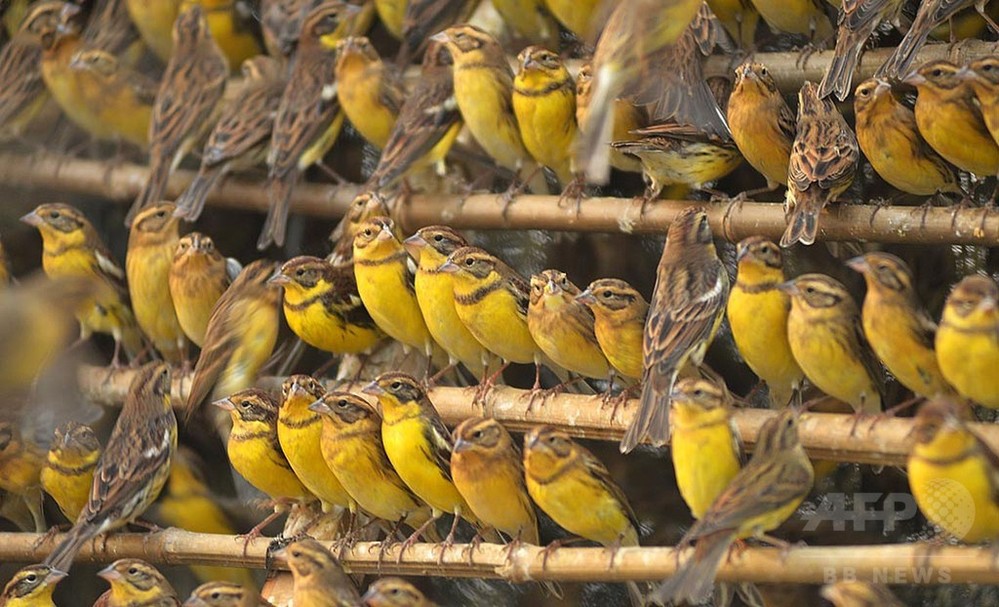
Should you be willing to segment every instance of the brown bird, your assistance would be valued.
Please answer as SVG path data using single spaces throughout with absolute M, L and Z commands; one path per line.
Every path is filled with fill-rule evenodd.
M 467 21 L 481 0 L 407 0 L 402 25 L 402 42 L 397 61 L 397 65 L 405 65 L 424 48 L 431 36 L 457 23 Z
M 867 41 L 882 22 L 887 21 L 898 24 L 903 0 L 843 0 L 839 20 L 837 38 L 834 55 L 819 86 L 819 97 L 824 98 L 833 93 L 841 102 L 845 100 L 850 93 L 851 82 L 862 51 Z
M 309 12 L 320 4 L 322 0 L 260 0 L 260 23 L 264 41 L 270 55 L 281 60 L 287 60 L 294 55 L 302 28 L 303 21 Z
M 799 92 L 799 103 L 795 138 L 792 146 L 788 176 L 787 204 L 791 210 L 787 228 L 780 242 L 781 247 L 788 247 L 797 242 L 807 245 L 814 243 L 818 230 L 819 215 L 826 204 L 836 199 L 852 184 L 859 159 L 859 145 L 853 132 L 831 100 L 819 98 L 817 85 L 806 81 Z
M 0 52 L 0 138 L 5 139 L 18 137 L 37 114 L 49 97 L 39 67 L 43 51 L 43 40 L 50 38 L 56 30 L 59 20 L 58 4 L 52 3 L 42 3 L 33 9 L 21 24 L 18 30 Z
M 126 218 L 126 224 L 130 224 L 137 212 L 147 205 L 164 198 L 170 173 L 191 149 L 201 141 L 214 123 L 214 114 L 218 111 L 225 87 L 229 71 L 227 60 L 213 39 L 200 6 L 195 5 L 179 15 L 173 27 L 174 49 L 160 85 L 149 128 L 150 152 L 150 174 L 145 185 L 133 204 Z
M 230 582 L 220 581 L 213 581 L 198 586 L 184 603 L 182 607 L 274 607 L 271 603 L 262 598 L 255 590 Z
M 285 558 L 294 578 L 293 604 L 314 607 L 359 607 L 362 603 L 358 591 L 337 560 L 324 546 L 314 539 L 306 538 L 292 543 L 273 555 L 278 558 Z

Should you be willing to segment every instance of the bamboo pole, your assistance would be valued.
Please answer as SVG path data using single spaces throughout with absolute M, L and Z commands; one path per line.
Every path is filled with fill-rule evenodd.
M 571 582 L 657 581 L 675 573 L 677 558 L 672 547 L 621 548 L 613 556 L 604 548 L 561 548 L 550 552 L 545 566 L 543 548 L 523 544 L 509 555 L 505 545 L 482 543 L 469 558 L 467 543 L 442 549 L 438 544 L 417 544 L 406 550 L 399 563 L 399 544 L 390 546 L 379 560 L 380 543 L 364 542 L 340 552 L 342 565 L 350 572 L 395 575 L 500 578 L 515 582 L 547 580 Z M 786 550 L 766 547 L 748 547 L 723 561 L 717 577 L 721 581 L 818 584 L 850 574 L 861 580 L 874 580 L 914 584 L 999 583 L 999 571 L 993 567 L 993 554 L 988 547 L 953 546 L 931 547 L 925 544 L 894 544 L 873 546 L 793 547 Z M 235 567 L 287 569 L 282 559 L 268 559 L 269 538 L 255 538 L 245 546 L 241 537 L 199 534 L 172 528 L 149 534 L 117 533 L 86 543 L 77 558 L 77 562 L 104 563 L 121 558 L 140 558 L 155 564 L 184 565 L 196 564 Z M 36 547 L 43 535 L 27 533 L 0 533 L 0 562 L 39 562 L 52 550 L 52 540 Z M 335 544 L 326 543 L 337 555 Z
M 709 203 L 678 200 L 660 200 L 650 204 L 644 217 L 639 214 L 640 202 L 627 198 L 591 198 L 581 202 L 580 212 L 559 205 L 557 196 L 522 195 L 509 207 L 504 220 L 499 194 L 481 194 L 468 197 L 462 206 L 457 195 L 414 195 L 407 203 L 397 206 L 397 219 L 407 233 L 428 224 L 445 223 L 459 229 L 543 229 L 559 231 L 647 233 L 663 233 L 677 213 L 693 204 L 706 207 L 714 234 L 735 241 L 754 234 L 778 240 L 787 226 L 782 204 L 747 202 L 737 206 L 726 202 Z M 862 205 L 835 205 L 821 216 L 819 240 L 855 240 L 887 243 L 999 245 L 999 212 L 988 212 L 983 223 L 983 210 L 936 207 L 925 211 L 917 207 Z M 132 164 L 73 159 L 52 155 L 25 155 L 8 152 L 0 153 L 0 182 L 12 186 L 96 195 L 120 202 L 131 202 L 144 181 L 147 168 Z M 293 198 L 293 212 L 329 219 L 340 218 L 360 186 L 337 186 L 303 183 L 296 188 Z M 265 212 L 269 206 L 267 189 L 258 181 L 235 176 L 225 181 L 207 200 L 213 206 Z M 193 171 L 178 170 L 171 178 L 167 196 L 172 197 L 182 192 L 193 177 Z
M 537 403 L 529 409 L 529 391 L 499 386 L 492 392 L 484 409 L 472 402 L 472 388 L 436 387 L 428 394 L 445 422 L 452 426 L 472 416 L 485 415 L 495 418 L 514 431 L 525 431 L 539 424 L 549 424 L 563 429 L 575 437 L 611 441 L 620 441 L 637 408 L 638 402 L 635 398 L 620 406 L 613 420 L 610 407 L 603 407 L 599 397 L 569 394 L 561 394 L 548 399 L 543 406 Z M 820 459 L 878 465 L 904 466 L 910 448 L 913 423 L 911 418 L 875 418 L 859 419 L 850 414 L 807 413 L 802 416 L 799 435 L 809 455 Z M 109 372 L 106 368 L 84 366 L 79 373 L 79 384 L 84 395 L 93 402 L 113 406 L 121 406 L 134 371 L 124 368 Z M 735 412 L 734 421 L 744 443 L 751 449 L 764 423 L 776 414 L 772 411 L 760 409 L 740 409 Z M 970 427 L 995 450 L 999 453 L 999 424 L 973 423 Z M 175 403 L 184 402 L 188 386 L 187 381 L 176 379 L 174 385 Z M 276 389 L 282 378 L 262 378 L 259 385 Z

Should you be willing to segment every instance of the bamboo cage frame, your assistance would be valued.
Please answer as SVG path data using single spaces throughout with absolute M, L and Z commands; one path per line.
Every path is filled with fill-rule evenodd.
M 341 552 L 341 564 L 350 572 L 399 575 L 500 578 L 515 582 L 540 581 L 587 582 L 658 581 L 676 572 L 677 553 L 673 547 L 621 548 L 615 553 L 603 548 L 559 548 L 550 552 L 545 565 L 543 547 L 522 544 L 508 554 L 507 546 L 483 543 L 476 547 L 469 561 L 469 544 L 456 544 L 443 550 L 439 544 L 416 544 L 407 549 L 398 563 L 400 544 L 390 545 L 379 563 L 379 542 L 363 542 Z M 899 579 L 905 577 L 925 583 L 996 583 L 999 575 L 993 565 L 995 556 L 988 547 L 942 546 L 915 543 L 868 546 L 830 547 L 825 546 L 778 548 L 752 546 L 733 553 L 719 568 L 718 581 L 821 584 L 828 581 L 831 574 L 848 572 L 861 580 Z M 154 563 L 184 564 L 287 569 L 283 559 L 267 559 L 268 538 L 256 538 L 245 545 L 241 537 L 191 533 L 175 528 L 147 534 L 117 533 L 88 542 L 78 554 L 78 562 L 102 563 L 121 558 L 140 558 Z M 36 547 L 43 535 L 27 533 L 0 533 L 0 561 L 37 562 L 42 560 L 60 536 Z M 336 542 L 323 542 L 337 554 Z

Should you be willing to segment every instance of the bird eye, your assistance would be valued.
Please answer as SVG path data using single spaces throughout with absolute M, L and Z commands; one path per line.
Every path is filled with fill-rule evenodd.
M 484 433 L 480 430 L 476 430 L 478 431 L 473 432 L 473 438 L 477 439 L 482 438 L 483 434 Z
M 765 76 L 769 74 L 768 70 L 766 67 L 762 67 L 760 70 L 761 75 Z
M 935 76 L 933 77 L 938 77 L 943 75 L 943 71 L 939 68 L 932 70 L 931 75 Z
M 364 230 L 364 234 L 367 238 L 368 237 L 372 236 L 372 231 L 369 227 Z
M 402 386 L 401 382 L 396 381 L 391 384 L 391 388 L 394 390 L 399 390 Z
M 613 293 L 609 290 L 606 290 L 602 292 L 601 296 L 606 299 L 608 299 L 612 297 Z
M 296 276 L 298 276 L 300 277 L 305 275 L 305 270 L 301 268 L 300 268 L 296 270 Z
M 341 399 L 336 403 L 338 407 L 342 408 L 346 408 L 347 404 L 348 404 L 346 400 L 345 399 Z
M 32 573 L 29 573 L 25 578 L 29 583 L 33 583 L 38 579 L 36 574 Z
M 693 393 L 695 397 L 700 397 L 704 396 L 704 391 L 701 389 L 695 389 Z
M 221 598 L 221 594 L 217 591 L 215 591 L 211 593 L 210 597 L 215 600 L 217 600 Z
M 138 569 L 135 567 L 131 567 L 128 569 L 128 573 L 131 575 L 135 575 L 138 573 Z
M 468 259 L 465 261 L 465 265 L 470 267 L 475 264 L 473 259 Z
M 292 556 L 296 558 L 301 557 L 301 552 L 298 550 L 294 550 L 291 552 Z
M 444 240 L 443 236 L 439 234 L 438 234 L 434 236 L 434 240 L 437 242 L 440 242 Z
M 805 291 L 809 294 L 813 294 L 817 291 L 816 290 L 814 287 L 808 286 L 810 287 L 806 287 Z
M 156 217 L 161 218 L 165 217 L 166 216 L 166 212 L 163 210 L 161 210 L 156 213 Z
M 50 218 L 55 219 L 57 219 L 61 217 L 61 215 L 59 211 L 52 211 L 50 214 Z

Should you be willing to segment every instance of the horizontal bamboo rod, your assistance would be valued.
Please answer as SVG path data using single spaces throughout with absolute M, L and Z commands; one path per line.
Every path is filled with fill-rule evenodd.
M 379 543 L 362 542 L 343 552 L 342 565 L 351 572 L 390 575 L 502 578 L 515 582 L 542 580 L 573 582 L 657 581 L 674 573 L 677 560 L 673 547 L 620 548 L 611 562 L 610 551 L 600 548 L 560 548 L 552 552 L 543 568 L 543 548 L 523 544 L 508 555 L 507 546 L 483 543 L 476 548 L 469 563 L 468 544 L 457 544 L 444 550 L 440 565 L 441 547 L 435 544 L 417 544 L 407 549 L 398 564 L 399 543 L 388 548 L 379 564 Z M 988 547 L 936 546 L 931 549 L 928 544 L 895 544 L 870 546 L 794 547 L 784 550 L 766 547 L 748 547 L 722 563 L 717 579 L 724 581 L 821 584 L 850 574 L 858 579 L 913 584 L 999 583 L 999 571 L 992 567 L 993 555 Z M 140 558 L 155 564 L 182 565 L 192 564 L 255 568 L 287 568 L 281 558 L 267 562 L 268 538 L 256 538 L 244 546 L 242 537 L 192 533 L 172 528 L 149 534 L 119 533 L 86 543 L 76 561 L 102 564 L 121 558 Z M 0 533 L 0 562 L 39 562 L 52 550 L 51 540 L 36 547 L 41 535 L 28 533 Z
M 489 415 L 516 431 L 524 431 L 538 424 L 548 424 L 562 428 L 577 438 L 619 441 L 637 409 L 637 400 L 633 399 L 621 406 L 612 421 L 610 407 L 603 407 L 600 397 L 569 394 L 561 394 L 548 399 L 543 406 L 537 402 L 528 411 L 529 391 L 500 386 L 491 392 L 485 409 L 472 403 L 472 391 L 468 388 L 438 387 L 431 390 L 430 397 L 444 421 L 452 425 L 475 415 Z M 812 457 L 834 461 L 903 466 L 910 448 L 913 423 L 912 418 L 857 418 L 850 414 L 806 413 L 802 418 L 799 431 L 802 443 Z M 101 367 L 83 367 L 79 374 L 79 382 L 84 395 L 93 402 L 114 406 L 123 402 L 133 371 L 126 369 L 112 370 L 109 380 L 108 370 Z M 763 424 L 774 415 L 774 411 L 759 409 L 738 409 L 733 418 L 744 443 L 751 448 Z M 999 424 L 973 423 L 971 428 L 999 453 Z M 175 403 L 183 402 L 188 386 L 186 381 L 176 380 L 174 386 Z M 261 378 L 260 385 L 273 388 L 280 385 L 280 378 Z
M 578 216 L 573 205 L 559 206 L 557 196 L 520 196 L 509 207 L 505 220 L 501 214 L 502 204 L 497 194 L 471 195 L 460 208 L 458 195 L 416 195 L 397 209 L 397 217 L 406 233 L 428 224 L 445 223 L 459 229 L 544 229 L 560 231 L 663 233 L 678 212 L 694 203 L 706 207 L 714 234 L 735 241 L 751 235 L 763 235 L 773 239 L 779 239 L 787 226 L 782 204 L 748 202 L 739 204 L 660 200 L 650 204 L 643 218 L 639 213 L 640 203 L 628 198 L 592 198 L 582 201 Z M 820 223 L 819 240 L 856 240 L 889 243 L 999 245 L 999 213 L 990 211 L 982 225 L 983 210 L 936 207 L 925 211 L 917 207 L 862 205 L 835 205 L 823 214 Z M 121 202 L 132 200 L 141 187 L 147 168 L 132 164 L 74 159 L 48 154 L 28 155 L 0 152 L 0 184 L 94 195 Z M 330 219 L 340 218 L 359 186 L 337 186 L 303 183 L 294 191 L 293 212 Z M 268 207 L 267 191 L 259 181 L 233 176 L 209 197 L 208 205 L 265 212 Z M 169 196 L 180 194 L 193 177 L 192 171 L 179 170 L 170 179 Z

